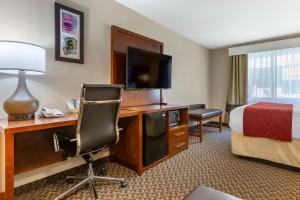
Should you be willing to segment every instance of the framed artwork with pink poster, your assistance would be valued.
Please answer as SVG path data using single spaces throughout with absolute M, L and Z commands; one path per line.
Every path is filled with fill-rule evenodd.
M 84 62 L 84 13 L 80 11 L 74 9 L 58 3 L 55 3 L 55 59 L 59 61 L 73 62 L 83 64 Z

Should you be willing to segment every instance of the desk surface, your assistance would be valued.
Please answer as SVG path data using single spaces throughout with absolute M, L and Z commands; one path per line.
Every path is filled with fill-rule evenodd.
M 46 129 L 63 126 L 69 126 L 76 125 L 77 121 L 77 114 L 67 114 L 66 116 L 57 118 L 37 118 L 33 120 L 13 121 L 9 121 L 6 119 L 0 120 L 0 131 L 4 132 L 5 129 L 5 131 L 9 130 L 13 130 L 14 133 L 37 130 Z M 135 116 L 139 115 L 140 112 L 136 111 L 129 110 L 125 110 L 121 109 L 120 112 L 120 118 Z
M 57 118 L 37 118 L 33 120 L 13 121 L 9 121 L 5 119 L 0 120 L 0 131 L 2 132 L 11 130 L 15 133 L 38 130 L 53 128 L 63 126 L 69 126 L 76 125 L 77 121 L 77 114 L 67 114 L 66 116 Z M 167 104 L 169 105 L 152 105 L 132 107 L 122 108 L 120 111 L 120 118 L 135 116 L 139 115 L 141 113 L 147 113 L 160 111 L 171 110 L 186 108 L 188 106 L 172 105 Z

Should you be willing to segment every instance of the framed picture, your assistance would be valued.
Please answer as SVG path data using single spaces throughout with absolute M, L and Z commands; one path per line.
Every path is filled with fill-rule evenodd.
M 84 62 L 84 16 L 83 12 L 74 9 L 55 2 L 55 59 L 61 61 L 71 62 L 83 64 Z

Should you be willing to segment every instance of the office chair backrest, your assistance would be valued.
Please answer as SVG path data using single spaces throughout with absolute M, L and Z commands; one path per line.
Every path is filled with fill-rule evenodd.
M 77 145 L 77 155 L 88 153 L 118 142 L 119 138 L 118 123 L 118 117 L 120 108 L 122 92 L 123 85 L 115 85 L 93 84 L 83 84 L 81 90 L 80 108 L 77 127 L 76 133 Z

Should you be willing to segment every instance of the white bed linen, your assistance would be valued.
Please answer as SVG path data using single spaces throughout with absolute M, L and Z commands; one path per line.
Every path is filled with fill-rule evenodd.
M 230 121 L 229 125 L 232 130 L 239 133 L 243 133 L 243 118 L 244 110 L 247 105 L 243 106 L 241 106 L 236 108 L 230 112 Z M 292 139 L 300 139 L 300 105 L 294 105 L 293 109 L 292 126 Z

